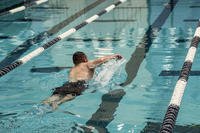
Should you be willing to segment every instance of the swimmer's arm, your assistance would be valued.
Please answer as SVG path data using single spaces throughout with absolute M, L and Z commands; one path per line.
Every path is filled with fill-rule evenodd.
M 121 59 L 122 57 L 122 56 L 118 54 L 114 54 L 114 55 L 105 56 L 92 61 L 89 61 L 88 64 L 89 68 L 94 68 L 112 59 Z

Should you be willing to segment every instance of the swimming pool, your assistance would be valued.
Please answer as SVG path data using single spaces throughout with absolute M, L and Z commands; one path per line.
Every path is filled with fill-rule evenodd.
M 67 132 L 83 132 L 79 125 L 94 125 L 99 132 L 128 132 L 135 133 L 144 132 L 148 133 L 153 132 L 158 132 L 171 97 L 175 85 L 178 78 L 178 74 L 173 72 L 181 69 L 186 54 L 195 30 L 199 17 L 198 13 L 200 5 L 199 0 L 179 0 L 173 10 L 169 12 L 162 12 L 167 6 L 167 0 L 162 1 L 156 0 L 149 1 L 143 0 L 129 0 L 108 13 L 100 17 L 99 19 L 79 30 L 66 39 L 59 42 L 42 54 L 16 69 L 1 78 L 0 113 L 0 131 L 9 133 L 36 132 L 60 133 Z M 111 4 L 116 1 L 106 1 L 102 0 L 92 6 L 89 6 L 96 1 L 88 0 L 73 1 L 61 0 L 48 0 L 50 1 L 38 6 L 34 6 L 16 14 L 1 16 L 0 24 L 1 29 L 0 50 L 0 67 L 7 65 L 25 55 L 69 29 L 77 25 L 89 17 L 97 13 Z M 66 82 L 69 69 L 40 69 L 38 68 L 67 67 L 72 67 L 71 55 L 77 50 L 85 52 L 91 60 L 102 55 L 114 53 L 121 53 L 127 61 L 121 67 L 121 72 L 112 79 L 121 83 L 127 79 L 126 67 L 126 63 L 132 59 L 133 64 L 129 66 L 134 78 L 128 78 L 130 82 L 122 87 L 115 85 L 103 87 L 112 89 L 112 94 L 100 90 L 101 86 L 97 86 L 98 90 L 94 93 L 90 93 L 96 86 L 92 87 L 82 95 L 71 101 L 61 105 L 58 110 L 51 112 L 50 108 L 40 105 L 41 101 L 50 96 L 53 88 L 61 85 Z M 200 101 L 198 81 L 199 79 L 198 71 L 192 76 L 190 76 L 177 119 L 175 131 L 181 133 L 187 132 L 198 133 L 200 121 L 198 117 L 198 111 L 200 108 L 199 99 Z M 192 70 L 199 71 L 199 53 L 197 52 L 193 65 Z M 149 42 L 145 52 L 139 49 L 140 43 Z M 150 36 L 148 31 L 149 25 L 159 26 L 153 29 Z M 166 69 L 170 71 L 169 75 L 165 74 Z M 86 8 L 82 13 L 80 10 Z M 158 17 L 161 13 L 162 17 Z

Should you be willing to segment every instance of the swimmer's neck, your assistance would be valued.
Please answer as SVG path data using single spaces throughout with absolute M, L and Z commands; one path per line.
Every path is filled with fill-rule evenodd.
M 73 82 L 84 81 L 89 81 L 91 79 L 83 79 L 79 78 L 81 79 L 69 79 L 69 82 Z

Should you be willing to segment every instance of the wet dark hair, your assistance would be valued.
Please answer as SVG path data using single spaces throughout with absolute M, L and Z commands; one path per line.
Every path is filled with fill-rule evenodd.
M 85 53 L 78 51 L 74 53 L 73 56 L 73 63 L 76 65 L 81 64 L 79 63 L 87 62 L 87 55 L 86 57 Z

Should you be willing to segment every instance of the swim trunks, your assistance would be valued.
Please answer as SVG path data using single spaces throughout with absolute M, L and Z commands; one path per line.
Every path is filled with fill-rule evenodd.
M 79 81 L 75 82 L 68 82 L 63 85 L 63 86 L 55 88 L 53 94 L 51 95 L 58 94 L 64 96 L 68 94 L 71 94 L 77 96 L 77 95 L 81 95 L 82 92 L 88 87 L 86 82 L 84 81 Z

